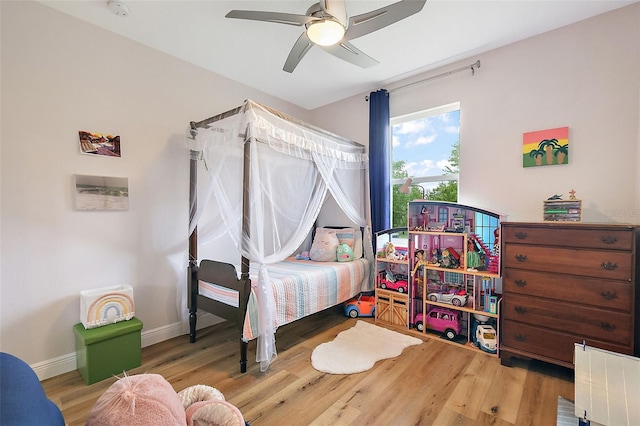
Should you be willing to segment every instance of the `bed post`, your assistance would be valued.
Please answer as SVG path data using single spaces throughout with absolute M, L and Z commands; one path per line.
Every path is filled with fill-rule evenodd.
M 251 288 L 249 274 L 249 259 L 242 255 L 241 264 L 241 277 L 244 287 L 244 300 L 240 301 L 241 305 L 239 311 L 240 318 L 238 320 L 240 331 L 240 372 L 244 374 L 247 370 L 247 349 L 248 343 L 243 338 L 243 326 Z M 250 175 L 250 137 L 247 133 L 244 144 L 243 181 L 243 202 L 242 241 L 244 241 L 244 236 L 250 237 Z
M 195 227 L 189 237 L 189 255 L 187 276 L 188 298 L 189 311 L 190 343 L 194 343 L 196 339 L 197 305 L 198 288 L 197 275 L 197 261 L 198 257 L 197 250 L 197 227 Z M 190 180 L 189 203 L 189 226 L 195 215 L 197 204 L 197 162 L 198 152 L 190 149 Z M 195 123 L 191 121 L 191 134 L 194 139 L 197 132 Z

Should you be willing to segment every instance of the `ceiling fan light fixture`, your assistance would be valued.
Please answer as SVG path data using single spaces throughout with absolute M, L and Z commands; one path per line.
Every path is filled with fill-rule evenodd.
M 336 44 L 342 40 L 345 34 L 345 29 L 339 22 L 329 19 L 326 20 L 318 21 L 308 24 L 306 32 L 308 38 L 314 43 L 321 46 L 331 46 Z

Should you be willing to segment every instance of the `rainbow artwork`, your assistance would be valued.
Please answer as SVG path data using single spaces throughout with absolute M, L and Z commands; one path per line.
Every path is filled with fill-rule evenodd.
M 130 320 L 135 314 L 133 295 L 133 289 L 127 285 L 121 286 L 109 287 L 81 292 L 81 321 L 86 329 L 94 328 L 114 323 L 121 321 Z
M 569 158 L 568 127 L 562 127 L 553 129 L 530 132 L 523 134 L 523 167 L 531 167 L 561 164 L 568 164 Z

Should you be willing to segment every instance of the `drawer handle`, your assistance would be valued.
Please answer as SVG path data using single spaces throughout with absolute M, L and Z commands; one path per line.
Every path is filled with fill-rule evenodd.
M 607 262 L 608 263 L 602 262 L 601 265 L 601 267 L 609 271 L 617 269 L 618 267 L 617 263 Z
M 516 232 L 515 236 L 519 239 L 526 239 L 527 237 L 527 233 L 525 232 Z
M 606 244 L 614 244 L 617 242 L 617 238 L 613 236 L 603 236 L 602 238 L 601 236 L 601 241 Z
M 521 334 L 517 334 L 513 337 L 519 342 L 525 342 L 526 340 L 526 336 Z
M 525 287 L 527 285 L 527 281 L 526 280 L 522 280 L 518 279 L 514 281 L 514 284 L 519 287 Z
M 515 311 L 519 314 L 523 314 L 527 313 L 527 309 L 521 306 L 517 305 L 514 308 Z
M 519 262 L 523 262 L 527 261 L 527 255 L 517 254 L 516 256 L 515 254 L 515 259 Z
M 601 291 L 600 294 L 604 299 L 608 300 L 612 300 L 617 298 L 617 294 L 616 292 L 606 291 Z
M 599 325 L 601 328 L 607 331 L 612 331 L 616 329 L 616 326 L 607 322 L 600 322 Z

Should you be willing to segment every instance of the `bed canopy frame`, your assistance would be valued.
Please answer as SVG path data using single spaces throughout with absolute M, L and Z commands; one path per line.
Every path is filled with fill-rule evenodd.
M 188 289 L 193 292 L 193 281 L 198 279 L 198 247 L 202 242 L 201 223 L 208 220 L 205 240 L 211 241 L 229 233 L 240 254 L 240 278 L 244 290 L 240 292 L 239 309 L 230 308 L 228 319 L 236 316 L 241 329 L 251 289 L 249 274 L 250 261 L 262 266 L 283 260 L 301 246 L 313 228 L 326 194 L 330 193 L 349 219 L 363 229 L 364 257 L 373 260 L 371 233 L 367 217 L 367 183 L 368 157 L 364 146 L 247 99 L 242 105 L 204 120 L 190 123 L 187 140 L 190 151 L 189 232 Z M 266 268 L 260 268 L 257 288 L 254 282 L 254 292 L 261 306 L 259 322 L 261 329 L 258 339 L 257 358 L 263 372 L 276 357 L 273 321 L 274 302 L 269 290 Z M 241 371 L 246 371 L 247 342 L 240 335 Z M 190 329 L 195 330 L 198 306 L 189 306 Z M 202 212 L 213 204 L 215 219 L 207 218 Z M 195 333 L 191 331 L 190 342 L 195 342 Z M 203 180 L 206 190 L 200 189 Z

